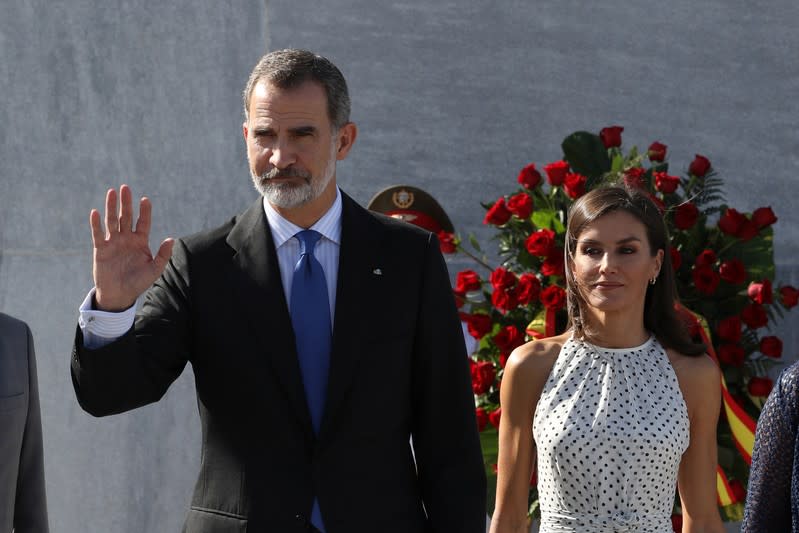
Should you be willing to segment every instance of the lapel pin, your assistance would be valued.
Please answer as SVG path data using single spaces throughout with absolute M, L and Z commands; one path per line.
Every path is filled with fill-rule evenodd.
M 374 268 L 372 272 L 375 275 L 380 276 L 383 274 L 381 269 L 379 268 Z

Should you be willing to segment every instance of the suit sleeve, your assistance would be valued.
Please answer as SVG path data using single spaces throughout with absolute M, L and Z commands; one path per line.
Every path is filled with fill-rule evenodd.
M 27 339 L 28 383 L 28 410 L 21 450 L 14 515 L 14 529 L 16 533 L 45 533 L 49 531 L 46 500 L 44 474 L 42 430 L 34 345 L 30 329 L 26 327 Z
M 89 349 L 84 344 L 81 331 L 78 327 L 72 355 L 71 371 L 74 388 L 81 407 L 95 417 L 119 413 L 157 401 L 164 395 L 169 386 L 180 374 L 188 361 L 189 298 L 188 251 L 180 239 L 175 245 L 172 256 L 163 274 L 147 292 L 133 328 L 120 338 L 98 349 Z
M 484 533 L 486 517 L 486 481 L 475 415 L 474 402 L 463 336 L 446 267 L 436 237 L 431 234 L 425 251 L 415 349 L 415 395 L 413 441 L 424 504 L 433 532 Z
M 792 477 L 795 467 L 795 447 L 797 435 L 797 418 L 799 418 L 799 406 L 796 401 L 799 396 L 799 368 L 795 365 L 784 371 L 764 406 L 758 420 L 746 501 L 744 518 L 741 531 L 748 533 L 764 533 L 790 530 L 792 521 L 791 511 L 792 501 L 791 493 Z

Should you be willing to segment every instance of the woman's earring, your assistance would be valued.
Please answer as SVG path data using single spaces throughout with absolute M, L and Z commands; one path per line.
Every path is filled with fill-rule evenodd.
M 650 283 L 651 285 L 655 285 L 657 278 L 657 276 L 653 276 L 655 277 L 651 278 Z

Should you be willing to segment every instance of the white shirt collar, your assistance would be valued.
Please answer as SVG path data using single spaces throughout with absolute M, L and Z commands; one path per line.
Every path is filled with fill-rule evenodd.
M 318 232 L 325 238 L 340 246 L 341 226 L 342 202 L 340 190 L 336 186 L 336 197 L 333 204 L 323 216 L 314 224 L 309 228 Z M 284 244 L 296 234 L 304 229 L 291 222 L 278 213 L 269 203 L 265 197 L 263 197 L 263 204 L 268 224 L 271 230 L 274 242 L 276 248 L 280 248 Z

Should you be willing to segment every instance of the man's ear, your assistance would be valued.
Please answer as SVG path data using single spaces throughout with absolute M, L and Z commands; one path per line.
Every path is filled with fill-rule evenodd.
M 338 144 L 336 154 L 336 160 L 344 160 L 347 156 L 355 141 L 358 133 L 356 125 L 352 122 L 348 122 L 340 128 L 337 133 L 338 139 Z
M 246 143 L 248 136 L 248 124 L 246 120 L 244 121 L 242 125 L 243 136 Z

